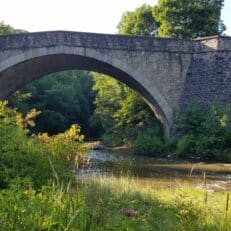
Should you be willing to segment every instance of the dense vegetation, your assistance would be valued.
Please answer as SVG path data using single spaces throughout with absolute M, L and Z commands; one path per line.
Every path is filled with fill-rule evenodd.
M 120 21 L 117 27 L 120 34 L 140 35 L 145 36 L 150 36 L 152 32 L 156 29 L 157 29 L 157 23 L 154 18 L 153 15 L 152 10 L 153 12 L 153 7 L 145 5 L 143 5 L 135 10 L 134 12 L 125 12 L 122 16 Z
M 154 117 L 153 113 L 138 95 L 132 90 L 111 78 L 99 74 L 75 71 L 70 71 L 53 74 L 28 85 L 10 99 L 10 107 L 17 107 L 23 114 L 18 113 L 16 109 L 8 108 L 6 102 L 0 102 L 0 230 L 90 230 L 177 230 L 218 230 L 227 231 L 231 229 L 231 216 L 227 195 L 220 193 L 212 194 L 205 189 L 199 189 L 182 187 L 178 189 L 154 189 L 137 185 L 130 179 L 94 179 L 90 182 L 83 182 L 75 181 L 72 170 L 82 162 L 86 148 L 83 144 L 83 137 L 80 133 L 80 127 L 74 123 L 80 124 L 85 134 L 92 137 L 103 135 L 103 140 L 106 144 L 115 146 L 124 144 L 134 146 L 136 151 L 141 154 L 158 155 L 169 152 L 174 152 L 180 157 L 199 157 L 205 159 L 215 159 L 231 161 L 231 106 L 213 106 L 206 111 L 194 102 L 179 119 L 181 137 L 175 141 L 167 141 L 164 137 L 161 125 Z M 124 14 L 118 27 L 121 34 L 148 35 L 156 29 L 158 35 L 187 38 L 223 33 L 224 26 L 220 21 L 220 10 L 224 1 L 188 1 L 160 0 L 157 7 L 142 6 L 133 12 L 128 12 Z M 0 22 L 0 34 L 19 33 L 13 27 Z
M 15 93 L 9 100 L 10 106 L 18 108 L 21 113 L 25 114 L 31 109 L 35 108 L 42 112 L 35 118 L 36 126 L 32 130 L 33 133 L 46 132 L 50 134 L 56 134 L 60 132 L 64 132 L 71 124 L 79 124 L 81 127 L 84 134 L 89 137 L 97 137 L 97 129 L 94 129 L 89 122 L 89 120 L 93 113 L 94 109 L 93 101 L 94 103 L 95 94 L 92 90 L 93 84 L 92 74 L 85 71 L 65 71 L 63 72 L 51 74 L 29 84 L 18 92 Z
M 202 114 L 207 115 L 207 120 L 196 117 L 198 112 L 190 108 L 182 118 L 177 121 L 179 125 L 182 137 L 176 141 L 168 141 L 164 136 L 162 126 L 155 118 L 153 113 L 137 93 L 110 77 L 95 73 L 75 71 L 67 71 L 47 76 L 28 85 L 10 99 L 10 106 L 17 107 L 24 116 L 31 109 L 35 108 L 41 112 L 35 119 L 36 127 L 30 129 L 31 133 L 47 132 L 53 134 L 65 131 L 71 124 L 76 123 L 80 125 L 84 134 L 92 138 L 101 138 L 106 145 L 111 146 L 127 145 L 134 147 L 137 153 L 149 155 L 160 155 L 171 152 L 177 153 L 179 157 L 198 156 L 202 158 L 222 158 L 229 155 L 230 123 L 224 124 L 219 123 L 220 117 L 225 116 L 230 120 L 230 115 L 224 109 L 219 109 L 220 115 L 216 117 L 212 108 L 205 112 L 198 109 Z M 156 36 L 165 36 L 181 38 L 191 38 L 220 34 L 224 31 L 224 25 L 220 19 L 220 13 L 224 0 L 212 1 L 197 0 L 192 2 L 188 1 L 160 0 L 155 7 L 144 5 L 131 12 L 125 12 L 118 25 L 119 34 L 149 35 L 154 31 Z M 19 32 L 1 22 L 2 34 Z M 193 127 L 190 123 L 192 117 L 199 121 Z M 207 133 L 198 133 L 198 129 Z M 191 125 L 190 129 L 184 128 Z M 206 130 L 206 126 L 212 128 Z
M 128 145 L 133 145 L 139 134 L 144 133 L 147 129 L 154 130 L 162 137 L 162 131 L 160 123 L 156 120 L 153 113 L 150 108 L 146 105 L 141 97 L 131 89 L 115 80 L 103 75 L 95 74 L 94 76 L 95 84 L 93 88 L 97 93 L 95 101 L 96 107 L 92 120 L 98 120 L 102 125 L 104 129 L 103 141 L 108 145 L 116 146 L 125 144 Z
M 56 180 L 60 181 L 67 181 L 73 178 L 72 174 L 66 169 L 73 169 L 76 161 L 80 160 L 86 148 L 80 143 L 83 141 L 83 137 L 80 133 L 80 128 L 76 125 L 72 125 L 66 132 L 50 137 L 45 133 L 28 137 L 28 131 L 26 127 L 33 124 L 28 118 L 28 116 L 24 117 L 15 110 L 7 108 L 7 102 L 0 102 L 0 164 L 0 189 L 8 187 L 14 179 L 21 178 L 30 178 L 35 188 L 40 187 L 56 177 Z M 54 175 L 56 171 L 59 173 L 59 179 Z
M 64 133 L 50 137 L 46 134 L 29 136 L 26 127 L 33 124 L 29 116 L 22 117 L 16 110 L 9 109 L 6 102 L 0 104 L 0 149 L 1 153 L 0 160 L 0 203 L 0 230 L 76 230 L 170 230 L 229 230 L 231 226 L 231 215 L 226 194 L 221 193 L 213 194 L 200 189 L 187 188 L 173 189 L 155 189 L 148 187 L 141 187 L 133 183 L 131 179 L 123 178 L 117 179 L 113 178 L 97 179 L 85 183 L 78 182 L 74 184 L 71 170 L 76 159 L 80 161 L 85 149 L 81 142 L 83 138 L 79 133 L 79 126 L 73 126 Z M 183 124 L 182 130 L 194 128 L 194 123 L 198 121 L 193 117 L 190 123 Z M 198 111 L 195 105 L 190 116 L 196 114 L 197 118 L 201 118 L 201 112 L 197 116 Z M 225 116 L 219 119 L 222 125 L 228 124 Z
M 196 0 L 192 1 L 182 0 L 159 0 L 157 5 L 152 7 L 150 6 L 144 5 L 131 12 L 125 12 L 118 25 L 119 33 L 137 35 L 146 35 L 150 36 L 152 34 L 160 37 L 189 38 L 205 37 L 207 36 L 220 35 L 225 31 L 225 26 L 221 18 L 221 10 L 224 4 L 224 0 Z
M 231 161 L 231 105 L 223 106 L 211 106 L 208 110 L 204 110 L 197 104 L 195 103 L 190 106 L 186 112 L 180 119 L 179 123 L 181 132 L 184 135 L 177 141 L 177 152 L 179 156 L 183 157 L 188 156 L 192 156 L 199 157 L 202 159 L 212 160 L 213 159 L 227 161 Z
M 23 230 L 55 230 L 90 231 L 109 230 L 118 231 L 122 230 L 135 231 L 152 231 L 157 230 L 170 231 L 227 231 L 231 229 L 231 214 L 230 210 L 226 210 L 226 195 L 221 193 L 213 194 L 203 192 L 203 190 L 190 188 L 168 189 L 157 189 L 140 187 L 129 179 L 107 179 L 96 180 L 85 184 L 79 184 L 76 190 L 51 186 L 45 186 L 40 190 L 36 191 L 30 186 L 30 182 L 26 181 L 15 181 L 8 190 L 0 190 L 0 231 Z M 208 201 L 205 203 L 205 195 L 207 195 Z
M 0 144 L 1 156 L 0 179 L 1 184 L 0 195 L 0 230 L 4 231 L 11 230 L 98 230 L 178 230 L 229 230 L 231 226 L 230 219 L 231 215 L 227 205 L 226 195 L 221 193 L 215 194 L 209 194 L 200 189 L 185 188 L 177 189 L 156 189 L 140 187 L 127 178 L 121 179 L 109 178 L 97 180 L 90 182 L 73 184 L 70 166 L 74 162 L 72 157 L 80 156 L 84 149 L 79 142 L 83 139 L 79 134 L 79 127 L 73 126 L 65 134 L 49 137 L 46 133 L 38 136 L 29 137 L 25 128 L 25 119 L 14 110 L 8 109 L 6 103 L 0 103 L 0 110 Z
M 159 0 L 158 5 L 153 8 L 153 15 L 155 19 L 159 24 L 158 32 L 158 36 L 163 37 L 186 38 L 193 38 L 210 36 L 222 34 L 225 29 L 225 26 L 221 20 L 221 10 L 223 6 L 224 0 L 196 0 L 192 1 L 184 0 Z
M 3 35 L 12 34 L 25 32 L 25 31 L 20 29 L 16 29 L 9 25 L 4 23 L 3 21 L 0 21 L 0 35 Z

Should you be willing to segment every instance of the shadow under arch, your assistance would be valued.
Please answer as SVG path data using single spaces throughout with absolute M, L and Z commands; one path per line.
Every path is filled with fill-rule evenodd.
M 83 70 L 92 71 L 108 75 L 127 85 L 132 89 L 138 92 L 153 111 L 156 117 L 160 120 L 164 127 L 166 136 L 169 137 L 169 122 L 165 114 L 158 103 L 154 98 L 137 80 L 127 73 L 120 69 L 106 62 L 89 57 L 80 55 L 70 54 L 61 54 L 56 54 L 44 55 L 27 59 L 14 65 L 10 66 L 0 73 L 0 84 L 4 83 L 4 87 L 1 91 L 0 98 L 6 98 L 12 94 L 17 90 L 23 87 L 28 83 L 40 78 L 45 75 L 61 71 L 70 70 Z

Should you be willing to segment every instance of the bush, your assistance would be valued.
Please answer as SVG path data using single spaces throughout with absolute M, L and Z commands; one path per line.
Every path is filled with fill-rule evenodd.
M 152 129 L 150 129 L 145 132 L 140 133 L 135 141 L 134 148 L 135 148 L 135 152 L 142 155 L 147 155 L 156 156 L 166 151 L 164 141 L 158 136 L 156 134 Z
M 38 188 L 45 184 L 50 180 L 64 181 L 68 181 L 73 178 L 73 174 L 71 173 L 70 168 L 73 168 L 74 159 L 84 153 L 85 149 L 81 142 L 83 138 L 80 134 L 80 128 L 74 124 L 67 132 L 51 137 L 46 134 L 41 134 L 38 136 L 33 135 L 32 137 L 28 137 L 28 132 L 23 125 L 25 121 L 22 117 L 16 110 L 7 108 L 7 103 L 0 102 L 0 178 L 0 188 L 8 187 L 10 181 L 18 177 L 23 178 L 27 177 L 31 179 L 34 187 Z
M 185 113 L 181 116 L 178 122 L 179 123 L 180 131 L 184 134 L 188 134 L 197 135 L 203 132 L 203 125 L 205 124 L 206 118 L 206 113 L 198 104 L 194 103 L 192 103 L 187 109 Z
M 116 147 L 124 145 L 123 138 L 118 132 L 106 131 L 108 132 L 105 132 L 102 136 L 102 141 L 105 146 L 112 147 Z
M 222 160 L 221 156 L 226 156 L 226 159 L 231 159 L 227 156 L 231 154 L 231 106 L 213 106 L 206 111 L 202 110 L 198 104 L 192 104 L 181 118 L 180 121 L 180 125 L 182 136 L 177 143 L 177 154 L 181 157 L 190 155 L 191 156 L 201 157 L 203 159 L 217 159 Z
M 194 152 L 193 148 L 195 147 L 194 142 L 195 142 L 194 140 L 194 136 L 192 135 L 185 135 L 179 139 L 177 143 L 177 147 L 176 152 L 177 152 L 177 156 L 182 158 L 183 157 L 187 156 L 187 153 L 194 153 Z

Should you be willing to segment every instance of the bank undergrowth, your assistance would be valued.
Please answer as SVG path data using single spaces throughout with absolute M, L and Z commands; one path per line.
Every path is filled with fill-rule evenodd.
M 204 230 L 209 230 L 213 231 L 218 230 L 227 231 L 231 229 L 231 211 L 226 209 L 226 194 L 219 193 L 213 194 L 207 194 L 207 201 L 205 204 L 205 192 L 200 189 L 182 187 L 177 189 L 156 189 L 145 187 L 140 187 L 129 178 L 102 178 L 83 183 L 79 183 L 76 188 L 70 188 L 66 187 L 62 188 L 52 185 L 44 186 L 40 189 L 35 191 L 31 186 L 30 181 L 15 180 L 13 184 L 7 189 L 0 191 L 0 201 L 1 205 L 0 210 L 0 230 L 8 231 L 13 230 L 78 230 L 82 231 L 109 230 L 138 230 L 151 231 L 158 230 L 168 231 L 193 230 L 197 231 Z
M 186 157 L 191 156 L 198 157 L 202 159 L 208 160 L 231 161 L 231 105 L 222 106 L 220 105 L 213 105 L 209 108 L 207 110 L 203 110 L 197 103 L 193 103 L 180 118 L 178 122 L 180 129 L 181 136 L 177 143 L 176 152 L 179 157 Z
M 76 161 L 80 161 L 81 157 L 86 150 L 85 146 L 82 144 L 83 136 L 80 135 L 80 128 L 76 125 L 74 125 L 64 133 L 53 136 L 43 134 L 29 136 L 27 127 L 33 124 L 33 112 L 31 112 L 24 118 L 14 109 L 9 109 L 6 102 L 0 102 L 0 188 L 7 188 L 12 180 L 16 178 L 30 178 L 34 188 L 38 188 L 52 180 L 57 180 L 55 172 L 56 170 L 59 174 L 59 182 L 67 182 L 73 178 L 73 173 L 69 170 L 73 169 Z
M 103 178 L 86 181 L 75 181 L 71 170 L 74 166 L 75 161 L 81 161 L 81 157 L 85 151 L 78 126 L 73 126 L 64 133 L 51 137 L 46 134 L 29 136 L 27 128 L 28 124 L 33 125 L 32 115 L 24 118 L 15 110 L 7 108 L 7 103 L 0 103 L 0 222 L 0 230 L 4 231 L 19 230 L 71 230 L 76 231 L 119 230 L 143 230 L 147 231 L 160 230 L 189 230 L 231 230 L 231 214 L 226 193 L 209 193 L 202 189 L 189 188 L 185 187 L 166 189 L 157 189 L 149 187 L 142 187 L 134 182 L 131 178 Z
M 174 140 L 164 138 L 163 136 L 157 135 L 155 129 L 151 128 L 144 131 L 140 132 L 134 141 L 135 153 L 143 155 L 149 155 L 158 157 L 161 156 L 166 156 L 170 154 L 174 157 L 179 158 L 192 158 L 213 161 L 222 161 L 231 162 L 231 106 L 229 105 L 224 106 L 218 105 L 213 105 L 206 110 L 201 107 L 196 103 L 192 103 L 187 109 L 177 120 L 178 130 L 174 132 L 178 133 L 178 138 Z

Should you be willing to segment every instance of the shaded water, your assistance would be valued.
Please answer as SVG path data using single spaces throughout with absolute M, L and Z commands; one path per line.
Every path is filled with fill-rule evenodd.
M 77 179 L 89 179 L 102 176 L 129 176 L 141 186 L 159 187 L 179 187 L 187 185 L 198 187 L 204 187 L 206 177 L 206 188 L 210 191 L 225 191 L 231 189 L 231 164 L 215 164 L 217 163 L 209 164 L 200 162 L 196 163 L 185 161 L 179 161 L 168 159 L 161 159 L 143 156 L 137 156 L 133 154 L 119 153 L 108 151 L 94 150 L 85 156 L 90 160 L 88 165 L 84 166 L 77 170 L 76 175 Z

